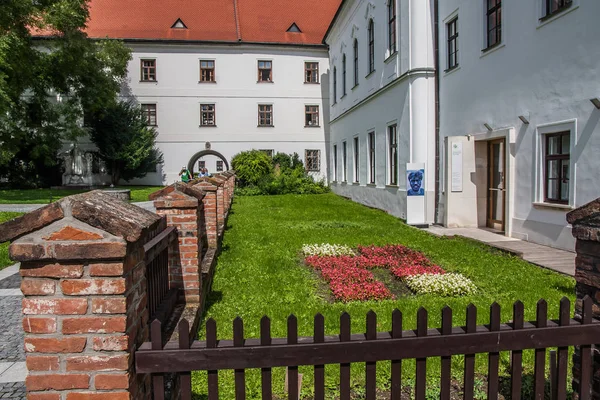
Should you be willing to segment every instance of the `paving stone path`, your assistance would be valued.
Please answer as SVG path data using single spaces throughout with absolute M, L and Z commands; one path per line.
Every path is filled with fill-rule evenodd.
M 21 305 L 22 295 L 19 288 L 21 279 L 16 265 L 0 271 L 0 314 L 3 318 L 0 318 L 0 399 L 26 399 L 24 380 L 27 372 L 25 364 L 25 357 L 23 347 L 23 332 L 21 326 Z

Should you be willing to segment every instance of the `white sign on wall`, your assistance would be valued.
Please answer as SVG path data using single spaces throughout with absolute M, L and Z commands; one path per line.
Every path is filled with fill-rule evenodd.
M 462 142 L 453 142 L 451 145 L 451 192 L 463 192 L 463 146 Z

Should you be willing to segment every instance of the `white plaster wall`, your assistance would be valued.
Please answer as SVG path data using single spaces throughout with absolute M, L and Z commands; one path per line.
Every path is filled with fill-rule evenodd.
M 600 113 L 588 99 L 600 96 L 600 50 L 595 31 L 600 8 L 600 2 L 593 0 L 575 0 L 569 10 L 548 21 L 540 22 L 542 1 L 503 0 L 503 43 L 488 53 L 481 53 L 484 46 L 484 0 L 440 0 L 440 110 L 441 137 L 483 133 L 487 131 L 483 124 L 487 123 L 495 130 L 514 127 L 516 138 L 510 149 L 515 158 L 514 201 L 511 213 L 507 216 L 512 222 L 512 236 L 562 248 L 573 249 L 574 242 L 565 219 L 566 210 L 533 204 L 541 201 L 539 149 L 539 129 L 545 125 L 568 120 L 573 128 L 571 155 L 572 189 L 570 207 L 578 207 L 600 196 L 600 181 L 597 174 L 600 169 Z M 448 73 L 442 72 L 446 67 L 446 33 L 444 21 L 456 11 L 458 15 L 459 49 L 459 68 Z M 528 126 L 517 118 L 522 114 L 531 122 Z M 440 210 L 446 210 L 446 198 L 442 194 Z
M 357 0 L 346 2 L 326 39 L 330 47 L 330 67 L 337 67 L 337 100 L 332 98 L 329 153 L 336 144 L 338 152 L 338 179 L 342 178 L 342 143 L 347 140 L 348 152 L 348 183 L 337 182 L 331 186 L 335 192 L 364 204 L 381 209 L 401 218 L 406 218 L 406 163 L 421 162 L 426 164 L 426 222 L 433 222 L 434 186 L 435 174 L 434 97 L 432 21 L 432 2 L 420 0 L 396 0 L 397 18 L 397 52 L 389 55 L 387 29 L 387 0 Z M 397 124 L 399 161 L 398 186 L 389 186 L 388 134 L 387 126 Z M 369 184 L 368 169 L 369 165 L 367 137 L 369 132 L 375 132 L 376 161 L 375 166 L 375 185 Z M 375 71 L 368 75 L 368 24 L 372 17 L 375 24 Z M 359 137 L 359 183 L 354 183 L 353 137 Z M 353 45 L 356 37 L 359 45 L 359 84 L 354 87 L 354 52 Z M 343 97 L 342 80 L 342 62 L 344 53 L 347 59 L 347 94 Z M 333 96 L 333 79 L 331 76 L 329 93 Z M 329 179 L 334 180 L 332 163 Z M 333 163 L 331 154 L 328 159 Z
M 133 182 L 143 184 L 163 184 L 175 181 L 182 166 L 187 164 L 192 156 L 205 148 L 205 143 L 210 141 L 212 150 L 219 152 L 230 162 L 232 156 L 241 151 L 252 149 L 272 149 L 276 152 L 297 153 L 304 159 L 305 149 L 321 149 L 321 170 L 316 178 L 326 178 L 326 143 L 328 139 L 329 103 L 328 55 L 325 48 L 309 48 L 239 45 L 129 44 L 133 51 L 126 87 L 123 92 L 124 97 L 132 96 L 140 103 L 157 103 L 158 145 L 164 154 L 164 164 L 159 172 Z M 157 82 L 140 82 L 140 62 L 141 58 L 155 58 L 157 66 Z M 216 83 L 199 83 L 199 62 L 201 60 L 215 60 Z M 200 127 L 200 104 L 214 103 L 216 107 L 216 127 Z M 273 64 L 273 83 L 257 83 L 257 60 L 271 60 Z M 273 104 L 274 127 L 258 127 L 258 104 Z M 319 62 L 320 84 L 304 84 L 304 65 L 306 61 Z M 320 127 L 305 128 L 305 105 L 319 105 Z

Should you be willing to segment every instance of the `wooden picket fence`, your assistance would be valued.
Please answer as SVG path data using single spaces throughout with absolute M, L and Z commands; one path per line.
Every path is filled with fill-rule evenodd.
M 287 338 L 271 338 L 269 318 L 263 317 L 260 324 L 260 339 L 244 339 L 243 321 L 238 317 L 233 322 L 233 340 L 217 340 L 217 325 L 211 318 L 206 324 L 206 341 L 189 341 L 187 320 L 179 323 L 179 343 L 162 344 L 161 322 L 156 320 L 151 325 L 152 342 L 144 343 L 136 353 L 136 373 L 153 373 L 153 391 L 155 400 L 164 400 L 164 373 L 180 373 L 180 398 L 186 400 L 191 399 L 191 370 L 208 370 L 208 400 L 219 399 L 218 382 L 218 370 L 235 370 L 235 400 L 245 400 L 245 369 L 261 368 L 262 399 L 273 399 L 271 367 L 288 367 L 288 399 L 298 400 L 298 365 L 314 365 L 314 400 L 325 399 L 325 364 L 340 364 L 340 379 L 339 396 L 341 400 L 351 399 L 350 364 L 357 362 L 366 362 L 366 400 L 376 400 L 376 362 L 391 360 L 391 399 L 400 399 L 402 390 L 402 360 L 416 359 L 415 400 L 424 400 L 426 395 L 427 358 L 441 357 L 440 400 L 449 400 L 451 384 L 451 356 L 464 354 L 464 399 L 470 400 L 474 398 L 475 353 L 488 353 L 488 399 L 497 399 L 499 388 L 499 351 L 511 351 L 511 400 L 521 399 L 522 381 L 522 351 L 535 348 L 534 391 L 536 400 L 544 400 L 545 381 L 546 348 L 557 347 L 556 362 L 554 366 L 553 399 L 565 400 L 567 395 L 568 356 L 569 346 L 579 346 L 581 358 L 579 400 L 590 399 L 590 385 L 592 374 L 592 346 L 600 336 L 600 321 L 592 318 L 592 300 L 587 296 L 583 301 L 582 319 L 575 320 L 570 318 L 570 301 L 565 298 L 561 301 L 558 320 L 547 320 L 547 303 L 541 299 L 537 305 L 536 321 L 524 322 L 524 306 L 520 301 L 514 302 L 512 322 L 500 324 L 500 306 L 495 302 L 490 308 L 490 323 L 485 325 L 476 325 L 477 309 L 474 305 L 467 306 L 465 326 L 453 326 L 452 311 L 448 306 L 442 310 L 442 326 L 438 329 L 428 329 L 428 312 L 423 307 L 417 311 L 417 330 L 402 330 L 402 312 L 395 310 L 392 314 L 392 329 L 388 332 L 377 332 L 377 315 L 371 311 L 366 316 L 366 334 L 351 334 L 350 314 L 341 314 L 339 335 L 325 336 L 323 315 L 317 314 L 314 319 L 314 335 L 310 337 L 298 337 L 297 320 L 292 314 L 287 320 Z

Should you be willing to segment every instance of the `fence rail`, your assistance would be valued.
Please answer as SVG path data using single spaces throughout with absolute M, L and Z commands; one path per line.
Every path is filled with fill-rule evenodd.
M 136 353 L 136 373 L 153 373 L 154 396 L 156 400 L 164 399 L 162 373 L 181 372 L 181 399 L 191 399 L 191 370 L 208 370 L 208 400 L 218 399 L 218 370 L 235 369 L 235 384 L 236 400 L 245 400 L 245 368 L 262 368 L 262 399 L 272 399 L 271 367 L 288 367 L 288 399 L 298 399 L 298 365 L 314 365 L 314 399 L 319 400 L 325 398 L 324 364 L 340 364 L 340 400 L 350 399 L 350 363 L 366 362 L 366 400 L 376 399 L 376 362 L 391 360 L 391 399 L 400 399 L 402 387 L 402 359 L 416 359 L 415 400 L 425 399 L 427 357 L 441 357 L 440 394 L 442 400 L 450 400 L 451 366 L 451 355 L 464 355 L 464 398 L 470 400 L 474 397 L 475 353 L 488 353 L 488 399 L 497 399 L 499 387 L 499 351 L 511 351 L 511 399 L 520 399 L 522 382 L 522 350 L 535 349 L 534 385 L 535 399 L 544 399 L 546 347 L 558 347 L 556 364 L 552 368 L 556 381 L 552 383 L 556 400 L 566 400 L 567 384 L 568 346 L 580 346 L 582 363 L 578 398 L 585 400 L 590 399 L 591 359 L 591 346 L 600 338 L 600 321 L 592 319 L 592 300 L 587 296 L 583 301 L 582 320 L 570 319 L 570 301 L 565 298 L 561 300 L 558 320 L 548 320 L 546 301 L 538 301 L 536 321 L 524 322 L 524 305 L 517 301 L 513 307 L 513 320 L 508 324 L 500 324 L 500 306 L 495 303 L 490 307 L 490 324 L 476 326 L 477 310 L 473 305 L 468 306 L 465 326 L 452 326 L 452 311 L 448 306 L 442 310 L 442 326 L 438 329 L 428 329 L 428 312 L 422 307 L 417 313 L 417 330 L 402 330 L 402 313 L 396 309 L 392 315 L 392 328 L 390 332 L 376 332 L 377 316 L 372 310 L 366 316 L 366 334 L 350 334 L 350 317 L 346 312 L 340 316 L 340 335 L 324 336 L 324 317 L 318 313 L 314 320 L 314 335 L 310 337 L 298 337 L 297 320 L 292 314 L 287 320 L 287 338 L 271 339 L 270 320 L 266 316 L 261 319 L 261 339 L 244 339 L 243 320 L 237 317 L 233 322 L 233 340 L 218 340 L 215 320 L 208 320 L 206 326 L 207 340 L 190 343 L 187 334 L 180 335 L 180 343 L 169 343 L 163 347 L 160 336 L 161 321 L 152 322 L 152 343 L 144 343 Z M 179 326 L 181 332 L 188 332 L 188 323 L 183 319 Z
M 164 314 L 168 314 L 172 307 L 175 303 L 177 294 L 175 290 L 170 290 L 169 283 L 169 247 L 172 241 L 177 238 L 177 228 L 170 226 L 154 236 L 149 242 L 144 245 L 146 272 L 146 276 L 148 299 L 148 305 L 150 320 L 157 318 L 159 309 L 162 305 L 165 310 Z

